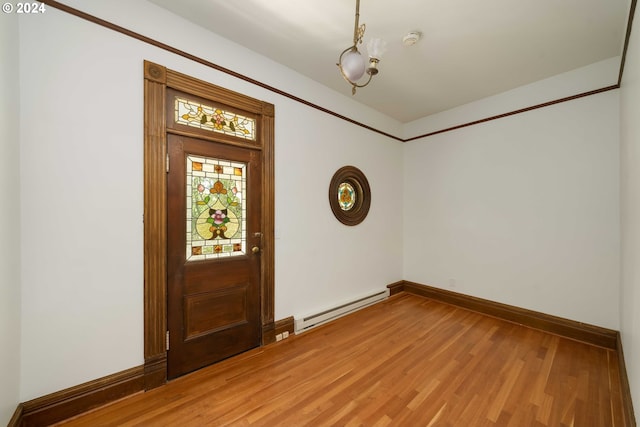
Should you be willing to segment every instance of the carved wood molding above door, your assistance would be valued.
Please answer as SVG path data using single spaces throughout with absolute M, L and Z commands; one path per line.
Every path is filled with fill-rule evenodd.
M 262 345 L 275 341 L 274 306 L 274 281 L 275 273 L 274 234 L 275 224 L 274 211 L 274 105 L 258 100 L 185 75 L 145 60 L 144 65 L 144 304 L 144 329 L 145 389 L 149 390 L 166 382 L 167 374 L 166 368 L 167 360 L 166 340 L 167 322 L 167 196 L 166 171 L 168 115 L 165 109 L 167 87 L 256 114 L 257 127 L 260 137 L 254 148 L 262 151 L 263 166 L 262 207 L 263 239 L 261 253 L 261 303 Z M 222 143 L 237 144 L 243 143 L 222 137 Z M 192 134 L 202 137 L 195 129 Z M 184 135 L 191 131 L 181 131 Z

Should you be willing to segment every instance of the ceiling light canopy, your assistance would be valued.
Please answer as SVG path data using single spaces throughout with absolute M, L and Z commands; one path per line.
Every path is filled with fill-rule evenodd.
M 402 42 L 404 46 L 412 46 L 416 44 L 422 37 L 422 33 L 418 31 L 410 31 L 402 38 Z
M 366 28 L 365 24 L 359 25 L 359 10 L 360 0 L 356 0 L 355 24 L 354 29 L 353 45 L 344 50 L 340 55 L 337 65 L 343 77 L 348 83 L 352 85 L 352 95 L 356 94 L 356 89 L 368 85 L 374 75 L 378 74 L 378 64 L 386 49 L 386 43 L 384 40 L 375 38 L 370 40 L 367 45 L 367 50 L 369 58 L 368 65 L 356 45 L 361 44 Z M 368 76 L 367 80 L 363 83 L 357 83 L 364 76 L 365 72 Z

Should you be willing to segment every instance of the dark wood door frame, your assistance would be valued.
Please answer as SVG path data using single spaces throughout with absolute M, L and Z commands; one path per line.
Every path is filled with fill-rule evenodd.
M 263 151 L 262 209 L 263 237 L 261 255 L 261 304 L 262 346 L 275 341 L 274 305 L 274 235 L 275 219 L 274 196 L 274 105 L 254 99 L 168 69 L 145 60 L 144 65 L 144 358 L 145 391 L 166 383 L 167 377 L 167 359 L 166 342 L 167 320 L 167 201 L 166 166 L 168 125 L 166 121 L 165 101 L 167 88 L 171 88 L 258 114 L 257 128 L 260 135 L 261 147 L 253 147 Z M 246 146 L 247 142 L 230 140 L 226 142 L 233 145 Z M 189 132 L 170 131 L 189 136 Z M 200 132 L 197 137 L 204 138 Z

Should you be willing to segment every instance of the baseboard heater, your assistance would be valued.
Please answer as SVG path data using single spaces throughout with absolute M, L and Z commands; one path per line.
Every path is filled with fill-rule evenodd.
M 295 317 L 295 333 L 298 334 L 325 323 L 355 311 L 376 303 L 385 299 L 389 296 L 389 289 L 385 289 L 385 290 L 338 306 L 321 312 L 299 318 Z

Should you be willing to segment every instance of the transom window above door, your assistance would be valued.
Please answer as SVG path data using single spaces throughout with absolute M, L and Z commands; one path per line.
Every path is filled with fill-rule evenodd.
M 175 96 L 175 122 L 181 124 L 228 135 L 252 140 L 256 140 L 256 120 L 252 118 L 246 117 L 224 109 L 200 103 Z

